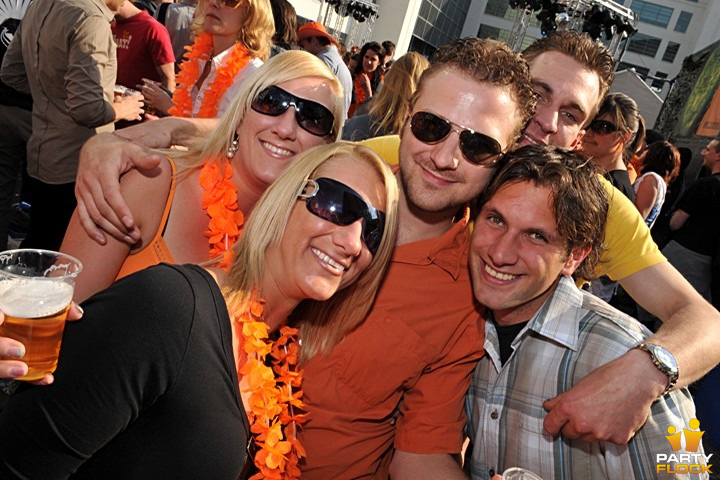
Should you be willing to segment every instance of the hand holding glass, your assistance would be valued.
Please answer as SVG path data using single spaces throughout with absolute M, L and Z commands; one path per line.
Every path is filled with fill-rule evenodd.
M 56 369 L 61 340 L 68 311 L 72 300 L 75 279 L 82 269 L 82 264 L 76 259 L 66 254 L 44 250 L 20 249 L 0 253 L 0 309 L 5 315 L 5 321 L 0 326 L 0 335 L 18 340 L 26 346 L 26 353 L 22 360 L 27 363 L 29 369 L 27 374 L 17 380 L 34 381 L 42 378 Z

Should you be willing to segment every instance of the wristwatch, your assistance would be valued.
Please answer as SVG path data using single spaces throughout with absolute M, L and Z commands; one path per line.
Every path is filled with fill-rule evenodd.
M 664 374 L 668 377 L 668 384 L 665 390 L 661 396 L 669 392 L 676 385 L 679 375 L 679 369 L 678 364 L 674 356 L 666 349 L 656 344 L 646 343 L 642 343 L 634 348 L 647 352 L 650 356 L 654 365 Z

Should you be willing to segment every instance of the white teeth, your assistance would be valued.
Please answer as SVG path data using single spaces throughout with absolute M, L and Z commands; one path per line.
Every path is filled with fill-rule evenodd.
M 273 153 L 277 155 L 288 156 L 288 157 L 293 155 L 293 152 L 289 150 L 281 148 L 266 142 L 262 142 L 263 146 L 267 149 L 271 151 Z
M 538 142 L 532 138 L 527 135 L 523 135 L 526 141 L 530 143 L 530 144 L 537 145 L 540 143 Z
M 500 280 L 506 281 L 511 280 L 512 280 L 517 277 L 517 275 L 513 275 L 500 273 L 496 271 L 490 267 L 486 264 L 485 265 L 485 271 L 491 276 Z
M 340 271 L 344 271 L 345 267 L 339 263 L 335 261 L 327 255 L 319 250 L 315 248 L 311 248 L 312 252 L 322 261 L 332 267 Z

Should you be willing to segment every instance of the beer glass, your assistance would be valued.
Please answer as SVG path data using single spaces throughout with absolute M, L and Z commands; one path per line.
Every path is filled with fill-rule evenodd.
M 34 249 L 21 249 L 0 252 L 0 309 L 5 315 L 5 320 L 0 326 L 0 336 L 10 337 L 23 343 L 26 349 L 26 354 L 22 359 L 29 367 L 28 374 L 17 379 L 26 381 L 39 380 L 56 369 L 61 340 L 67 315 L 73 295 L 75 279 L 82 269 L 82 264 L 76 259 L 63 253 Z
M 528 470 L 522 468 L 516 467 L 512 467 L 505 470 L 502 474 L 503 480 L 543 480 L 538 475 Z

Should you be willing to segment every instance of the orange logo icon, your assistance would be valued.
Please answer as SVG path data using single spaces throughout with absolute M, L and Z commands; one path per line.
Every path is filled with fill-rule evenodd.
M 665 436 L 669 443 L 673 451 L 677 451 L 681 449 L 681 440 L 684 433 L 685 440 L 685 450 L 689 452 L 697 452 L 702 437 L 705 432 L 699 430 L 700 423 L 698 419 L 694 418 L 688 422 L 689 429 L 684 428 L 682 432 L 676 432 L 676 429 L 673 425 L 669 426 L 667 430 L 670 435 Z

